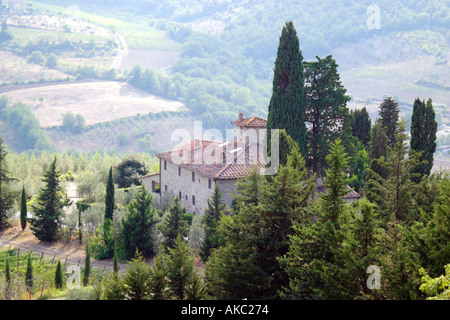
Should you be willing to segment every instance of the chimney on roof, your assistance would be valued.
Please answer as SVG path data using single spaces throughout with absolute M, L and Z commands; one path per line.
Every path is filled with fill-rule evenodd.
M 238 121 L 242 121 L 244 118 L 243 119 L 243 114 L 241 111 L 239 114 Z

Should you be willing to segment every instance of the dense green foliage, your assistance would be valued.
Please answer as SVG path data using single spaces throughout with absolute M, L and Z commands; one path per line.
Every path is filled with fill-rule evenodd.
M 311 62 L 305 62 L 305 82 L 307 102 L 306 113 L 306 122 L 309 128 L 306 136 L 308 140 L 307 157 L 308 166 L 312 168 L 313 172 L 321 175 L 325 167 L 325 158 L 329 151 L 329 147 L 330 143 L 342 135 L 344 131 L 344 122 L 349 116 L 348 110 L 346 105 L 350 98 L 346 94 L 346 89 L 342 86 L 337 69 L 337 65 L 335 60 L 330 55 L 323 59 L 317 56 L 317 61 Z
M 368 113 L 366 108 L 351 110 L 350 112 L 353 117 L 352 130 L 352 134 L 356 137 L 367 147 L 369 144 L 370 138 L 371 124 L 371 120 Z
M 60 184 L 60 177 L 61 173 L 56 169 L 56 156 L 45 173 L 42 180 L 45 184 L 44 188 L 41 189 L 36 201 L 36 205 L 32 206 L 34 215 L 30 219 L 31 229 L 37 238 L 43 241 L 53 241 L 57 239 L 59 227 L 60 227 L 59 221 L 61 217 L 63 207 L 67 206 L 69 204 L 69 200 L 65 198 L 64 191 Z
M 152 230 L 154 223 L 154 216 L 156 215 L 156 211 L 152 206 L 152 195 L 142 186 L 141 186 L 135 197 L 129 205 L 127 214 L 122 222 L 121 249 L 122 254 L 126 260 L 132 258 L 137 250 L 145 257 L 148 257 L 154 254 L 152 239 Z
M 6 214 L 8 210 L 12 207 L 12 195 L 9 189 L 7 184 L 10 179 L 8 170 L 7 161 L 6 163 L 8 153 L 6 148 L 4 144 L 3 145 L 3 140 L 0 135 L 0 227 L 3 227 L 6 222 L 7 218 Z
M 305 122 L 306 104 L 306 97 L 304 89 L 303 58 L 299 45 L 299 41 L 296 31 L 292 22 L 288 22 L 282 29 L 274 71 L 272 94 L 268 110 L 267 128 L 268 132 L 267 144 L 270 151 L 271 137 L 271 129 L 284 129 L 286 132 L 298 145 L 302 154 L 306 154 L 306 126 Z
M 390 97 L 385 99 L 381 104 L 379 110 L 379 114 L 381 123 L 386 129 L 386 133 L 388 140 L 388 146 L 393 147 L 395 143 L 395 134 L 398 128 L 399 114 L 400 111 L 398 106 L 398 102 L 394 100 Z
M 188 228 L 188 224 L 184 216 L 185 210 L 181 203 L 181 199 L 177 195 L 173 200 L 172 204 L 169 206 L 166 218 L 160 226 L 159 229 L 162 234 L 164 238 L 163 242 L 164 246 L 168 249 L 173 248 L 178 235 L 185 237 L 187 236 Z
M 55 152 L 55 147 L 44 130 L 40 128 L 39 122 L 29 106 L 21 103 L 10 105 L 7 102 L 4 109 L 0 111 L 0 122 L 7 124 L 8 134 L 16 137 L 15 140 L 17 144 L 14 148 L 21 151 L 29 151 L 37 153 L 44 151 Z
M 420 177 L 429 175 L 433 166 L 434 154 L 436 150 L 436 143 L 437 123 L 435 119 L 435 114 L 431 99 L 429 99 L 426 104 L 425 101 L 421 102 L 420 99 L 415 99 L 411 123 L 411 150 L 421 153 L 420 160 L 424 163 L 422 163 L 416 167 L 415 173 L 419 173 Z
M 218 184 L 215 184 L 214 191 L 211 197 L 207 202 L 208 208 L 206 209 L 202 218 L 202 223 L 204 230 L 204 238 L 202 241 L 202 245 L 200 249 L 200 256 L 205 263 L 211 254 L 211 250 L 219 247 L 220 243 L 220 238 L 217 230 L 219 223 L 220 219 L 225 215 L 225 205 L 222 201 L 222 193 L 220 189 Z

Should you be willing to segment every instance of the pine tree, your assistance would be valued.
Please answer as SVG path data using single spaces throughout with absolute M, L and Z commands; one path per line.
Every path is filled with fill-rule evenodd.
M 206 296 L 206 285 L 202 278 L 195 272 L 194 273 L 192 279 L 186 288 L 186 300 L 203 300 Z
M 305 63 L 305 89 L 307 98 L 306 121 L 310 128 L 307 133 L 308 146 L 307 163 L 308 167 L 312 168 L 312 172 L 322 175 L 326 164 L 325 158 L 329 151 L 329 147 L 330 143 L 338 138 L 342 138 L 344 131 L 344 123 L 350 115 L 346 106 L 350 98 L 346 93 L 346 89 L 342 86 L 337 68 L 336 62 L 331 55 L 324 59 L 317 57 L 317 61 Z
M 351 297 L 351 292 L 346 285 L 348 277 L 344 276 L 342 246 L 344 237 L 341 227 L 345 207 L 343 197 L 347 192 L 348 178 L 345 172 L 348 162 L 347 156 L 341 143 L 338 139 L 331 145 L 330 152 L 326 159 L 329 167 L 326 171 L 326 177 L 324 183 L 327 189 L 327 193 L 321 194 L 313 218 L 294 225 L 294 233 L 290 237 L 290 244 L 288 252 L 279 259 L 290 279 L 289 287 L 285 289 L 283 297 L 305 299 L 347 299 Z
M 287 164 L 285 167 L 280 167 L 278 174 L 268 183 L 264 185 L 262 195 L 261 206 L 256 209 L 256 219 L 260 220 L 260 224 L 262 229 L 256 239 L 254 239 L 258 249 L 257 258 L 253 267 L 264 271 L 263 280 L 261 287 L 260 298 L 277 298 L 279 290 L 288 285 L 289 280 L 287 275 L 276 259 L 286 254 L 289 247 L 289 236 L 293 234 L 293 226 L 309 218 L 307 212 L 308 202 L 315 186 L 313 177 L 309 179 L 305 161 L 301 155 L 298 148 L 294 147 L 288 157 Z
M 160 250 L 160 252 L 155 258 L 154 262 L 150 271 L 151 274 L 150 279 L 150 290 L 152 293 L 152 300 L 164 300 L 168 297 L 167 282 L 167 270 L 166 266 L 167 254 Z
M 83 271 L 83 278 L 82 280 L 83 286 L 87 286 L 89 284 L 91 271 L 91 267 L 90 250 L 88 243 L 86 246 L 85 261 L 85 265 Z
M 439 182 L 432 192 L 437 194 L 435 201 L 431 206 L 432 208 L 431 212 L 425 214 L 408 229 L 408 242 L 410 250 L 418 255 L 421 267 L 425 268 L 431 276 L 436 277 L 442 272 L 442 266 L 449 263 L 450 255 L 449 237 L 450 231 L 450 224 L 447 222 L 450 221 L 450 177 L 446 174 Z
M 183 237 L 187 236 L 188 230 L 188 226 L 187 222 L 183 217 L 185 210 L 181 203 L 181 200 L 177 195 L 168 209 L 168 215 L 166 220 L 159 228 L 164 238 L 163 244 L 166 249 L 173 248 L 177 237 L 179 234 Z
M 414 176 L 411 174 L 418 162 L 417 154 L 412 151 L 409 152 L 409 157 L 405 157 L 408 155 L 407 137 L 404 131 L 405 126 L 404 121 L 400 121 L 398 125 L 398 129 L 394 138 L 396 142 L 393 149 L 386 160 L 379 161 L 380 171 L 387 173 L 384 177 L 370 170 L 371 178 L 369 182 L 372 187 L 369 191 L 371 196 L 378 205 L 381 216 L 385 222 L 389 220 L 392 213 L 396 219 L 404 221 L 408 220 L 411 221 L 415 219 L 412 215 L 414 203 L 412 198 L 415 186 L 411 179 Z
M 126 272 L 122 279 L 123 283 L 124 292 L 124 296 L 129 300 L 145 300 L 151 298 L 150 282 L 151 276 L 150 272 L 150 268 L 144 260 L 142 255 L 137 251 L 135 257 L 128 263 Z
M 211 253 L 211 250 L 218 247 L 220 243 L 220 239 L 217 230 L 219 222 L 221 217 L 225 215 L 225 205 L 222 201 L 222 195 L 218 184 L 215 184 L 214 192 L 211 198 L 207 200 L 208 207 L 205 211 L 204 215 L 202 220 L 205 233 L 200 252 L 200 256 L 203 262 L 207 261 Z
M 167 284 L 170 295 L 175 299 L 182 300 L 186 299 L 186 289 L 191 282 L 194 275 L 194 256 L 190 248 L 188 247 L 180 234 L 178 234 L 173 247 L 169 249 L 166 262 L 166 266 L 168 283 Z
M 138 191 L 135 197 L 128 206 L 128 212 L 122 222 L 121 239 L 122 239 L 121 246 L 123 254 L 126 259 L 132 258 L 136 250 L 142 253 L 145 258 L 153 254 L 152 232 L 153 222 L 155 211 L 152 206 L 152 195 L 146 190 L 144 186 L 140 186 Z
M 344 231 L 343 249 L 344 261 L 344 268 L 351 279 L 348 283 L 354 297 L 369 298 L 374 297 L 377 293 L 367 287 L 367 268 L 372 265 L 380 265 L 380 259 L 381 253 L 380 244 L 383 240 L 382 236 L 384 231 L 381 227 L 377 212 L 374 204 L 365 199 L 361 199 L 354 204 L 348 212 L 348 219 L 345 219 L 342 230 Z
M 421 152 L 420 159 L 422 163 L 416 167 L 414 172 L 418 174 L 418 178 L 413 180 L 417 183 L 424 176 L 429 177 L 434 161 L 434 154 L 436 150 L 436 143 L 437 123 L 435 119 L 435 114 L 431 99 L 429 99 L 425 105 L 425 101 L 421 102 L 420 99 L 416 99 L 414 103 L 413 112 L 411 120 L 411 142 L 410 140 L 411 149 L 417 152 Z
M 27 223 L 27 209 L 26 200 L 25 189 L 23 185 L 21 200 L 20 217 L 21 226 L 23 231 L 26 227 Z
M 63 207 L 64 207 L 70 204 L 69 200 L 64 198 L 64 191 L 60 184 L 60 173 L 56 168 L 56 156 L 55 158 L 45 173 L 42 180 L 45 184 L 44 188 L 40 190 L 37 200 L 37 205 L 32 205 L 34 216 L 29 220 L 32 227 L 30 227 L 36 237 L 42 241 L 54 241 L 57 236 L 57 232 L 60 227 L 59 222 Z
M 206 278 L 208 285 L 208 293 L 212 296 L 218 299 L 241 299 L 245 298 L 250 299 L 257 297 L 256 286 L 252 283 L 258 283 L 259 287 L 261 282 L 259 278 L 262 271 L 256 268 L 252 267 L 257 251 L 254 246 L 254 242 L 261 229 L 259 219 L 256 219 L 256 210 L 260 206 L 262 190 L 264 186 L 265 182 L 264 176 L 260 175 L 258 171 L 254 168 L 247 178 L 238 180 L 236 184 L 236 193 L 234 197 L 236 204 L 232 215 L 224 216 L 221 220 L 218 230 L 220 237 L 224 239 L 224 244 L 218 248 L 213 250 L 206 266 Z
M 25 284 L 28 292 L 32 292 L 34 285 L 33 266 L 32 264 L 31 249 L 27 256 L 27 264 L 25 278 Z
M 388 172 L 387 168 L 382 164 L 387 160 L 388 137 L 387 139 L 386 128 L 382 124 L 380 120 L 377 120 L 371 131 L 371 136 L 368 151 L 369 164 L 369 168 L 367 174 L 367 198 L 373 202 L 377 196 L 373 183 L 371 182 L 378 177 L 384 179 L 388 179 Z
M 60 260 L 58 258 L 58 260 L 55 272 L 55 288 L 59 289 L 62 288 L 63 284 L 63 278 L 61 264 Z
M 270 150 L 271 138 L 271 129 L 285 129 L 287 134 L 293 138 L 297 143 L 302 154 L 306 154 L 306 127 L 305 123 L 306 101 L 306 97 L 304 89 L 303 63 L 303 58 L 302 53 L 299 47 L 299 41 L 296 31 L 292 22 L 287 22 L 283 28 L 281 33 L 277 56 L 275 63 L 272 94 L 269 106 L 267 129 L 268 129 L 267 136 L 268 150 Z
M 224 245 L 214 250 L 207 265 L 206 274 L 209 293 L 219 299 L 253 299 L 274 298 L 278 297 L 278 292 L 287 282 L 287 276 L 276 259 L 288 250 L 288 237 L 293 231 L 293 223 L 306 219 L 305 208 L 314 187 L 313 178 L 308 179 L 304 160 L 295 146 L 288 158 L 287 167 L 281 166 L 277 175 L 267 182 L 255 171 L 245 180 L 248 184 L 241 184 L 238 190 L 239 203 L 244 203 L 250 199 L 258 205 L 238 206 L 239 210 L 235 215 L 223 217 L 218 231 L 224 239 Z
M 369 145 L 370 139 L 371 124 L 371 120 L 367 111 L 366 106 L 365 108 L 352 110 L 351 113 L 353 115 L 352 134 L 360 140 L 363 145 L 367 147 Z
M 115 274 L 114 272 L 110 278 L 106 280 L 104 292 L 104 296 L 106 300 L 124 300 L 125 298 L 125 289 L 123 283 L 123 282 L 116 273 Z
M 385 99 L 380 105 L 379 114 L 382 125 L 386 128 L 386 133 L 388 140 L 388 146 L 393 147 L 395 143 L 395 136 L 398 128 L 399 116 L 399 110 L 398 103 L 390 97 Z

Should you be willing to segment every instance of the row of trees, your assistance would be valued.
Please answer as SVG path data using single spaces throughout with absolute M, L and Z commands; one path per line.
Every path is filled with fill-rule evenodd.
M 356 179 L 350 184 L 359 191 L 362 186 L 363 175 L 372 159 L 386 158 L 387 147 L 393 148 L 395 144 L 395 135 L 398 128 L 399 114 L 398 103 L 390 97 L 383 100 L 379 112 L 379 124 L 375 124 L 374 128 L 377 132 L 374 137 L 378 141 L 370 141 L 372 127 L 369 115 L 365 108 L 349 111 L 346 104 L 350 99 L 341 83 L 336 62 L 330 55 L 325 58 L 317 57 L 317 61 L 307 62 L 303 60 L 296 31 L 292 22 L 288 22 L 282 29 L 277 57 L 275 62 L 272 97 L 270 102 L 267 129 L 283 129 L 299 146 L 301 154 L 305 156 L 308 167 L 319 176 L 323 176 L 326 165 L 325 157 L 330 152 L 329 145 L 338 138 L 343 141 L 346 151 L 351 157 L 350 172 Z M 436 149 L 436 137 L 437 125 L 431 99 L 426 103 L 417 98 L 414 104 L 411 126 L 411 149 L 421 153 L 420 159 L 423 163 L 417 169 L 421 175 L 429 175 L 433 164 L 433 155 Z M 388 145 L 383 146 L 382 135 L 386 135 Z M 270 135 L 267 143 L 270 148 Z M 367 149 L 371 142 L 371 149 Z

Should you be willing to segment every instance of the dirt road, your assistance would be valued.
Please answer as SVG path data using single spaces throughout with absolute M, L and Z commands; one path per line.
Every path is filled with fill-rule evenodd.
M 32 234 L 31 230 L 27 228 L 22 232 L 20 225 L 16 225 L 6 229 L 0 232 L 0 250 L 6 250 L 9 248 L 13 248 L 20 249 L 20 252 L 28 252 L 31 250 L 36 255 L 43 255 L 43 258 L 49 260 L 56 259 L 60 259 L 62 264 L 73 265 L 78 265 L 83 266 L 85 259 L 85 244 L 79 244 L 78 239 L 73 239 L 69 242 L 57 242 L 53 243 L 41 242 Z M 91 261 L 93 268 L 100 268 L 106 271 L 112 271 L 113 265 L 113 259 L 97 260 L 91 257 Z M 126 264 L 122 263 L 119 263 L 119 271 L 126 271 Z

